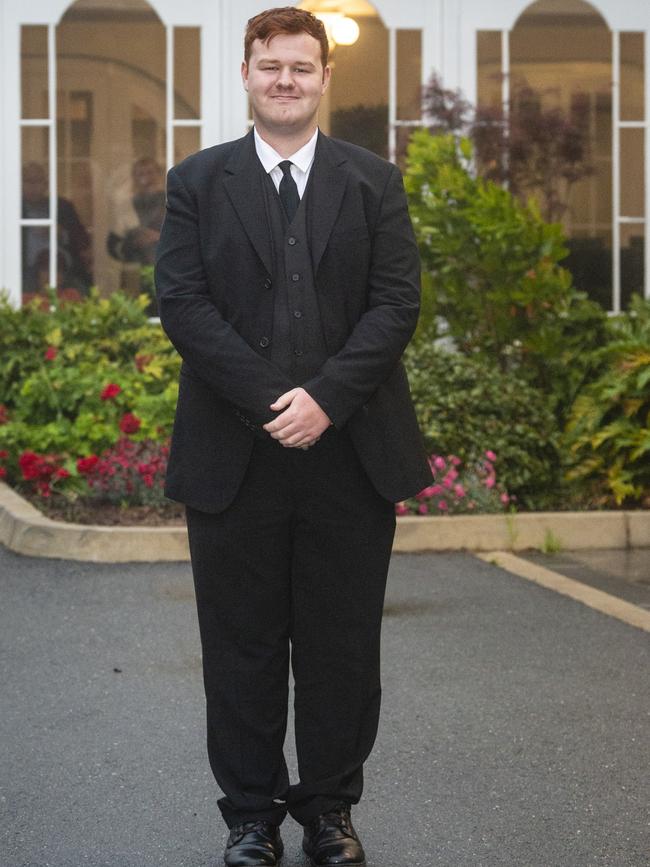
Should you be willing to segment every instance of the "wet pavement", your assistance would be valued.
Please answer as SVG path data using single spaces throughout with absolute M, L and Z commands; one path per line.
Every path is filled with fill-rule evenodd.
M 383 692 L 382 717 L 376 746 L 365 767 L 366 791 L 353 816 L 372 867 L 646 867 L 650 850 L 650 704 L 648 690 L 650 647 L 648 634 L 466 554 L 395 555 L 391 568 L 382 636 Z M 221 865 L 226 832 L 215 805 L 219 792 L 209 770 L 204 744 L 204 711 L 199 642 L 188 563 L 107 565 L 23 558 L 0 548 L 0 675 L 2 683 L 0 794 L 0 867 L 215 867 Z M 301 829 L 289 820 L 282 827 L 286 848 L 283 867 L 307 867 L 300 849 Z M 297 775 L 292 725 L 288 727 L 286 753 L 292 779 Z M 602 570 L 603 559 L 582 569 Z
M 547 554 L 539 552 L 525 552 L 521 554 L 523 558 L 615 596 L 650 611 L 650 549 L 619 549 L 570 551 Z

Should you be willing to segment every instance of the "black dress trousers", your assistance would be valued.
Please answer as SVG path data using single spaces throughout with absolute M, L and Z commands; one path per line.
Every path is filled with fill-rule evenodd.
M 187 518 L 202 647 L 207 711 L 207 744 L 211 769 L 225 796 L 217 802 L 228 826 L 262 818 L 280 824 L 288 812 L 303 825 L 341 800 L 357 804 L 363 789 L 363 765 L 376 739 L 380 707 L 380 632 L 387 573 L 395 527 L 394 505 L 376 492 L 361 466 L 347 434 L 332 427 L 308 450 L 286 448 L 270 438 L 256 441 L 246 475 L 234 503 L 220 514 L 210 514 L 187 507 Z M 283 749 L 286 730 L 290 659 L 295 682 L 295 727 L 299 781 L 290 785 Z

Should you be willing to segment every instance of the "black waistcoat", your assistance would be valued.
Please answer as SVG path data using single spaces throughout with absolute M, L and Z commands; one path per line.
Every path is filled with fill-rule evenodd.
M 273 260 L 274 317 L 271 344 L 271 360 L 299 385 L 305 382 L 318 372 L 328 357 L 316 294 L 309 237 L 309 200 L 310 180 L 317 165 L 313 165 L 307 185 L 294 219 L 290 224 L 270 174 L 263 171 L 267 223 L 270 235 Z

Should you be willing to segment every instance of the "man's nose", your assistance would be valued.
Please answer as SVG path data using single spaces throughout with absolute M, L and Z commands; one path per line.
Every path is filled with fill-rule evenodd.
M 277 85 L 281 87 L 294 87 L 294 82 L 293 77 L 291 71 L 289 67 L 280 67 L 279 73 L 277 81 Z

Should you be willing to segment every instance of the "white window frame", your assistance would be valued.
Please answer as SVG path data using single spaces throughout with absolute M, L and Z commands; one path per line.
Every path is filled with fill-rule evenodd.
M 621 312 L 621 225 L 645 225 L 644 238 L 644 297 L 650 298 L 650 239 L 646 223 L 650 217 L 650 114 L 650 52 L 648 32 L 643 30 L 622 30 L 612 29 L 612 134 L 612 282 L 611 313 Z M 632 121 L 622 121 L 620 115 L 620 35 L 628 33 L 643 33 L 644 40 L 644 120 Z M 644 129 L 644 159 L 645 197 L 643 217 L 632 217 L 621 213 L 620 154 L 620 130 L 625 129 Z M 508 121 L 510 102 L 510 80 L 511 76 L 510 47 L 511 28 L 503 28 L 501 32 L 501 67 L 502 81 L 501 96 L 506 138 L 508 134 Z M 475 38 L 484 29 L 476 28 Z M 478 61 L 475 66 L 478 77 Z
M 9 297 L 12 303 L 20 305 L 22 297 L 22 237 L 24 228 L 36 226 L 47 227 L 49 231 L 49 284 L 55 287 L 57 280 L 57 226 L 58 220 L 57 135 L 57 81 L 56 30 L 67 10 L 74 3 L 70 1 L 62 12 L 52 9 L 52 19 L 47 21 L 18 13 L 17 19 L 10 22 L 3 21 L 6 30 L 5 43 L 11 33 L 16 41 L 11 51 L 4 54 L 5 71 L 12 61 L 15 65 L 13 74 L 4 80 L 16 80 L 17 91 L 14 95 L 15 101 L 7 101 L 5 108 L 5 122 L 9 121 L 13 109 L 18 120 L 17 128 L 11 121 L 11 127 L 17 129 L 15 163 L 20 169 L 12 184 L 13 200 L 17 208 L 5 207 L 3 217 L 5 223 L 3 240 L 4 254 L 13 257 L 14 267 L 7 268 Z M 158 16 L 166 30 L 166 155 L 167 169 L 173 165 L 175 130 L 183 127 L 199 129 L 199 146 L 203 148 L 207 126 L 214 127 L 214 119 L 207 119 L 205 110 L 208 103 L 206 91 L 207 66 L 204 42 L 206 26 L 212 24 L 194 13 L 191 20 L 173 21 L 165 20 L 155 0 L 148 0 L 150 8 Z M 24 218 L 22 212 L 22 185 L 20 167 L 22 163 L 22 130 L 29 127 L 48 129 L 49 189 L 49 218 L 37 219 Z M 23 26 L 47 26 L 47 63 L 48 117 L 28 119 L 22 117 L 21 80 L 22 61 L 20 45 Z M 200 94 L 201 114 L 197 119 L 180 119 L 175 117 L 174 82 L 174 31 L 184 27 L 198 28 L 200 36 Z

